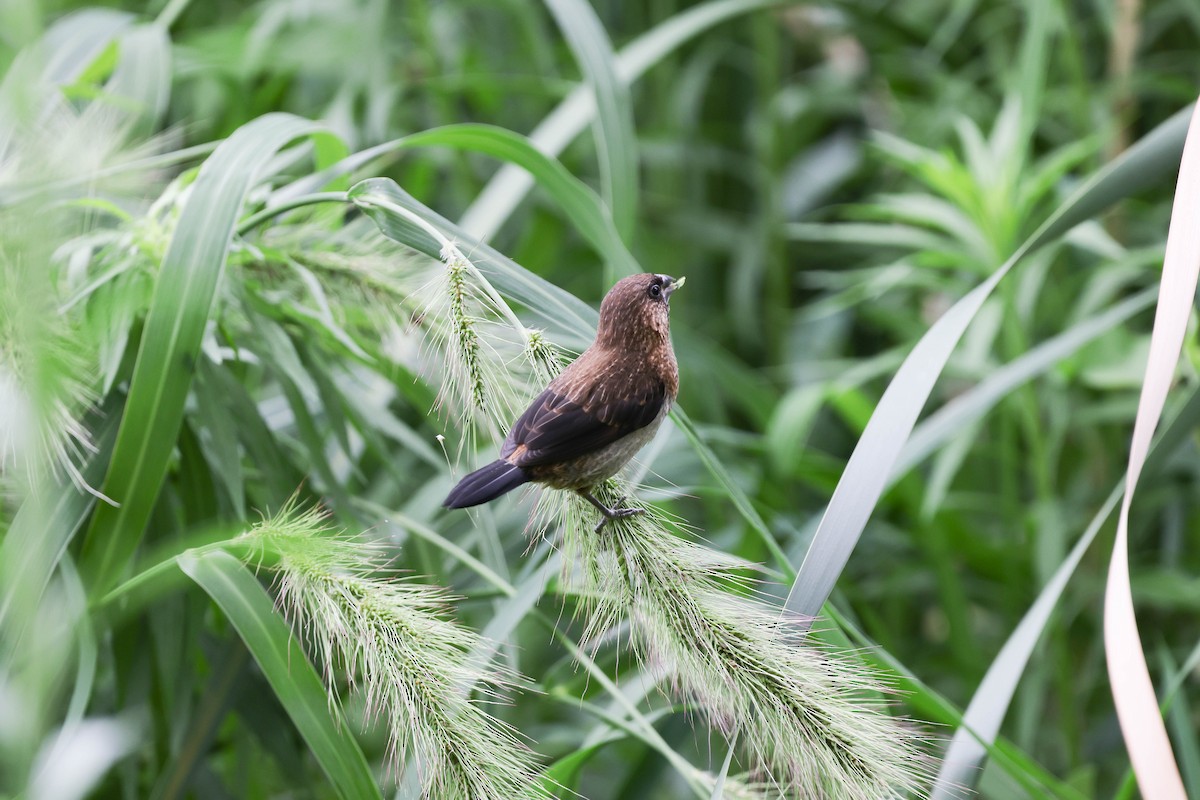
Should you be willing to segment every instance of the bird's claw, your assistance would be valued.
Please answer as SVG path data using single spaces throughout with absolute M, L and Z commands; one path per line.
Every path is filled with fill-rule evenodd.
M 602 511 L 602 517 L 595 527 L 594 532 L 599 533 L 610 520 L 625 518 L 638 515 L 645 513 L 645 510 L 641 508 L 611 508 Z
M 594 528 L 594 532 L 599 532 L 610 520 L 624 518 L 645 513 L 645 509 L 637 508 L 620 507 L 626 498 L 622 496 L 611 508 L 602 503 L 587 490 L 578 490 L 580 495 L 587 500 L 602 514 L 602 518 Z

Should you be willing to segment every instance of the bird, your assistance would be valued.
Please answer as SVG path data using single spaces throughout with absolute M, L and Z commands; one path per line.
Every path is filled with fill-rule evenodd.
M 622 507 L 624 497 L 610 508 L 595 497 L 594 488 L 619 471 L 657 432 L 678 394 L 678 367 L 669 332 L 669 298 L 685 281 L 664 274 L 644 273 L 621 278 L 602 300 L 596 339 L 581 355 L 549 383 L 511 427 L 495 461 L 461 478 L 442 504 L 449 509 L 467 508 L 485 503 L 529 482 L 577 492 L 603 515 L 595 529 L 598 533 L 609 521 L 643 513 L 643 509 Z

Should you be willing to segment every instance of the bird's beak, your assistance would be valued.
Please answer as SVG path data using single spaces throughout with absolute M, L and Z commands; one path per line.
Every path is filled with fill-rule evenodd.
M 663 282 L 663 289 L 665 298 L 669 300 L 670 296 L 678 289 L 684 285 L 686 277 L 675 279 L 666 275 L 661 275 Z

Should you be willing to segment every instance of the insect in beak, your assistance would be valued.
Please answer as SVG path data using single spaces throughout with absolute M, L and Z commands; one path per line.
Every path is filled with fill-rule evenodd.
M 669 276 L 662 275 L 664 297 L 669 300 L 670 296 L 678 289 L 684 285 L 686 277 L 675 279 Z

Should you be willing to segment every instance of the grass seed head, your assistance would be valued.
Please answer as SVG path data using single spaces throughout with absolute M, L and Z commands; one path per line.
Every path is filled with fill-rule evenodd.
M 546 797 L 535 781 L 532 755 L 512 729 L 483 710 L 462 687 L 480 686 L 483 696 L 495 698 L 516 682 L 514 676 L 493 669 L 485 673 L 467 658 L 478 643 L 478 635 L 453 623 L 446 614 L 447 594 L 440 589 L 388 575 L 377 547 L 331 530 L 324 514 L 314 508 L 302 509 L 294 501 L 244 535 L 252 556 L 275 555 L 279 602 L 294 625 L 304 634 L 328 683 L 341 670 L 352 688 L 363 691 L 368 720 L 385 723 L 389 736 L 387 761 L 396 773 L 411 754 L 427 797 L 477 797 L 487 800 Z
M 592 531 L 594 514 L 584 500 L 570 495 L 546 501 L 561 515 L 565 564 L 573 565 L 565 578 L 577 590 L 586 619 L 585 640 L 595 643 L 628 619 L 632 647 L 642 663 L 661 672 L 673 695 L 702 709 L 717 728 L 743 742 L 756 764 L 782 791 L 801 791 L 805 797 L 856 800 L 907 796 L 928 783 L 930 766 L 919 731 L 889 715 L 879 698 L 890 689 L 850 654 L 838 654 L 808 641 L 788 642 L 778 610 L 753 597 L 747 577 L 751 565 L 675 535 L 656 511 L 612 521 L 598 534 Z M 608 502 L 627 495 L 627 489 L 614 480 L 600 490 Z

